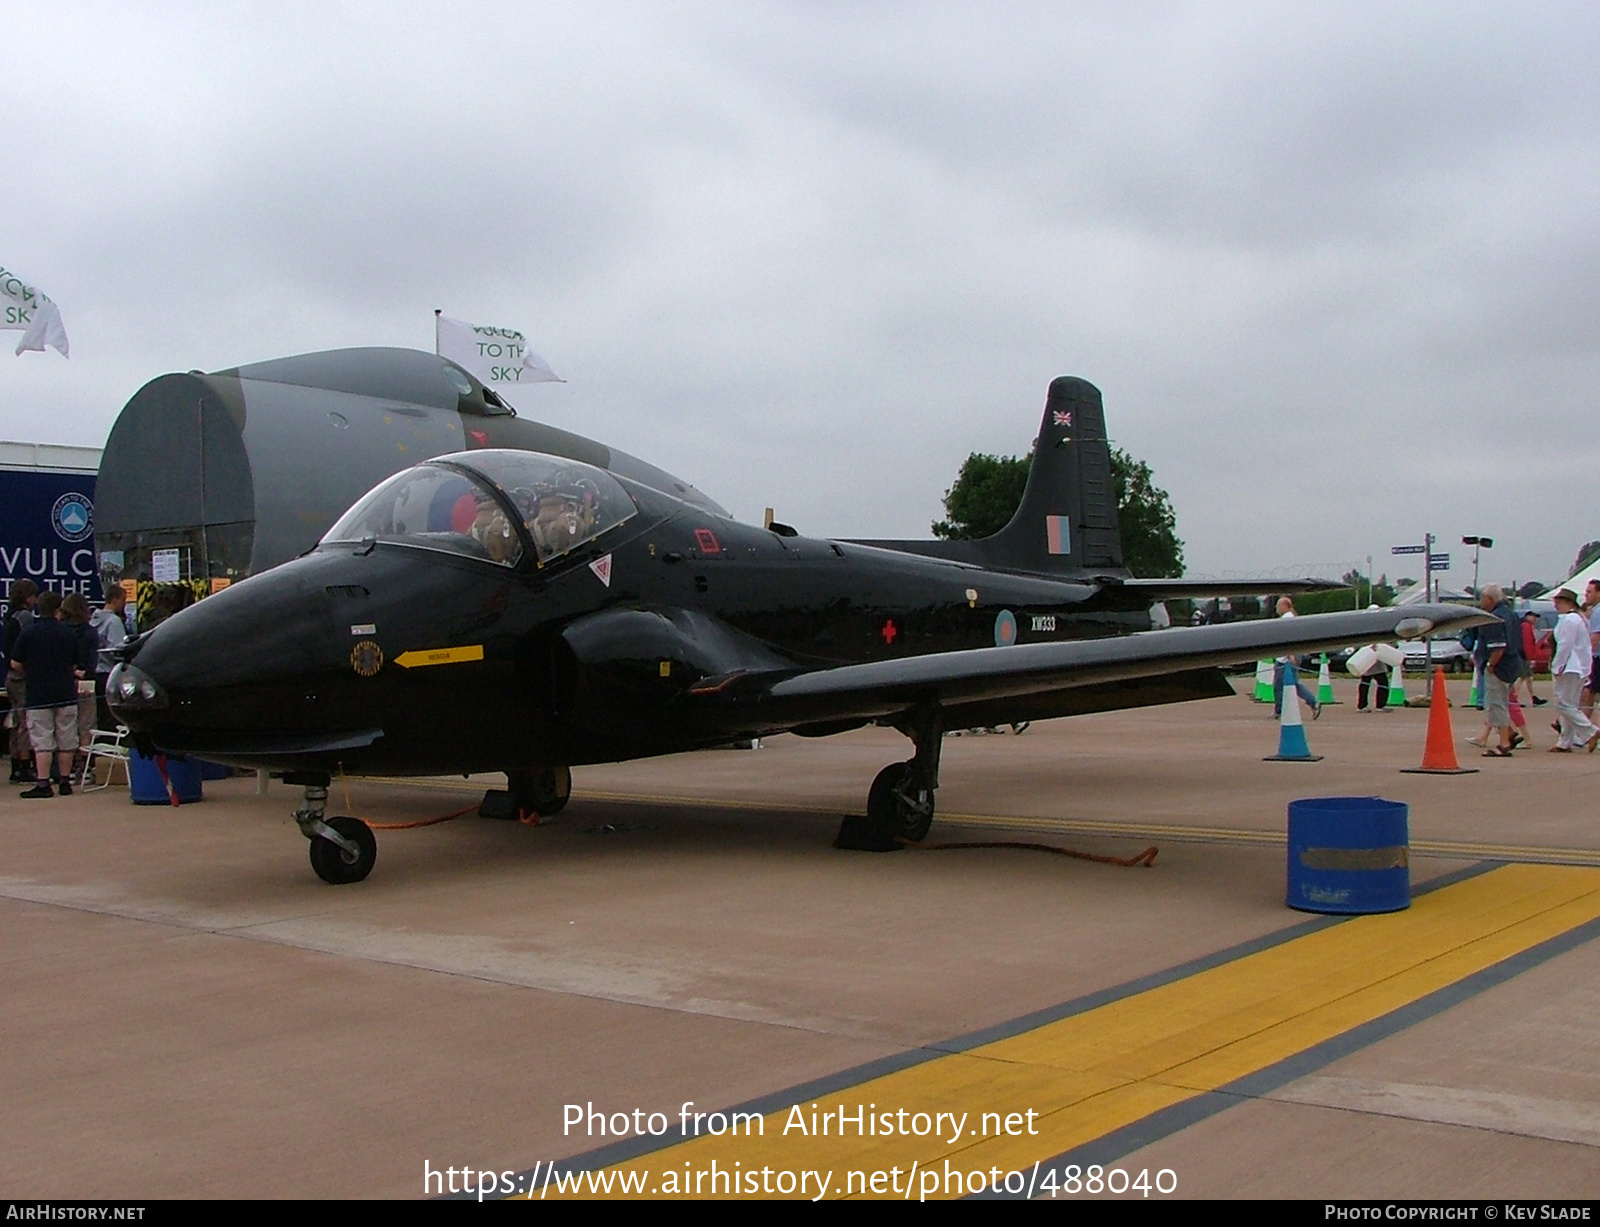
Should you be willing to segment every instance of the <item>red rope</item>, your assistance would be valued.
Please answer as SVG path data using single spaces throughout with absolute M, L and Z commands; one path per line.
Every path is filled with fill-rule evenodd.
M 376 831 L 414 829 L 434 825 L 455 819 L 476 811 L 478 806 L 474 804 L 453 813 L 417 821 L 402 823 L 377 823 L 365 818 L 360 818 L 369 828 Z
M 931 844 L 902 838 L 897 841 L 907 848 L 923 851 L 932 851 L 966 849 L 1014 849 L 1031 850 L 1124 867 L 1142 866 L 1151 868 L 1159 850 L 1156 846 L 1149 847 L 1133 857 L 1125 858 L 1096 854 L 1046 844 L 1012 841 L 957 842 Z

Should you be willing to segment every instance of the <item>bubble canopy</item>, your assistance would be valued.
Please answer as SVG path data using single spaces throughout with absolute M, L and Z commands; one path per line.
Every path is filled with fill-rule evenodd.
M 530 550 L 538 566 L 546 565 L 635 516 L 638 508 L 616 479 L 604 470 L 564 458 L 519 450 L 486 449 L 443 456 L 397 474 L 370 491 L 337 521 L 321 540 L 323 544 L 372 540 L 451 552 L 513 568 Z

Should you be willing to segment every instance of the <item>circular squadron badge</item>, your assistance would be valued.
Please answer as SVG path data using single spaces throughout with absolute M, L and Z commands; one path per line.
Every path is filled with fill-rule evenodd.
M 362 640 L 353 647 L 351 654 L 351 664 L 353 669 L 360 677 L 373 677 L 380 671 L 383 664 L 383 653 L 378 643 L 372 640 Z

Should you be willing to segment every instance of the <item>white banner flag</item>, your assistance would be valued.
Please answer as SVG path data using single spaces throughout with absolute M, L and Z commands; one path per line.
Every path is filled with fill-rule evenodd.
M 475 325 L 436 315 L 437 353 L 456 363 L 487 385 L 548 382 L 563 382 L 540 356 L 528 349 L 524 334 L 517 330 Z
M 59 310 L 54 302 L 6 268 L 0 265 L 0 330 L 18 330 L 24 333 L 15 350 L 17 355 L 30 350 L 43 351 L 48 343 L 64 356 L 68 356 L 69 344 Z

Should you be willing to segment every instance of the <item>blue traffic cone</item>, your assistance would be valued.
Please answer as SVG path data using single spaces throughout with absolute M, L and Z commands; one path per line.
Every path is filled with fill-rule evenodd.
M 1262 761 L 1291 761 L 1308 762 L 1321 761 L 1322 757 L 1311 754 L 1305 734 L 1296 686 L 1297 678 L 1293 664 L 1285 668 L 1280 723 L 1280 740 L 1277 754 L 1267 757 Z

